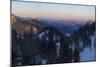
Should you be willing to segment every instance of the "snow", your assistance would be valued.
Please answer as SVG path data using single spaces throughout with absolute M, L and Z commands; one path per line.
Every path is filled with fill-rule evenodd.
M 80 61 L 90 61 L 95 60 L 95 50 L 93 49 L 94 50 L 90 50 L 90 48 L 85 48 L 83 52 L 81 53 L 80 54 Z
M 47 60 L 45 59 L 40 61 L 42 61 L 42 64 L 47 64 Z
M 91 47 L 85 48 L 83 52 L 80 53 L 80 61 L 92 61 L 96 60 L 96 50 L 94 46 L 95 44 L 95 36 L 90 36 L 91 42 Z
M 56 43 L 56 47 L 57 57 L 60 56 L 60 51 L 59 53 L 60 49 L 60 43 L 58 43 L 60 42 Z

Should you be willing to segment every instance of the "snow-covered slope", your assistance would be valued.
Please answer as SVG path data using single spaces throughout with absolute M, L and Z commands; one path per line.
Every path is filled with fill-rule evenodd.
M 91 47 L 85 48 L 84 49 L 80 54 L 80 61 L 92 61 L 96 60 L 96 52 L 95 43 L 96 45 L 95 40 L 95 35 L 91 35 L 93 36 L 90 36 L 91 43 Z

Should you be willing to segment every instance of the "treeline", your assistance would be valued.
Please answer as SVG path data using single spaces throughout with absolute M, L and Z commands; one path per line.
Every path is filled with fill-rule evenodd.
M 80 60 L 80 52 L 82 52 L 86 47 L 90 47 L 92 46 L 91 43 L 91 38 L 89 37 L 93 36 L 97 36 L 95 35 L 96 31 L 96 23 L 94 22 L 92 23 L 87 23 L 83 26 L 81 26 L 78 30 L 74 31 L 72 35 L 68 36 L 63 36 L 66 35 L 62 33 L 55 29 L 56 28 L 50 27 L 46 27 L 40 30 L 43 30 L 37 33 L 38 34 L 33 34 L 33 32 L 26 33 L 24 32 L 19 32 L 13 29 L 12 30 L 12 64 L 13 66 L 18 65 L 29 65 L 46 64 L 63 63 L 79 62 Z M 94 46 L 95 48 L 95 44 L 94 42 Z

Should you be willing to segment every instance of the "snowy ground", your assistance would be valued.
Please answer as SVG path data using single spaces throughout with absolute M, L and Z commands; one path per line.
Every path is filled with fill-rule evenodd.
M 80 61 L 92 61 L 96 60 L 96 50 L 94 46 L 95 46 L 95 36 L 91 36 L 90 39 L 91 37 L 91 44 L 92 46 L 88 48 L 85 48 L 83 52 L 80 53 Z

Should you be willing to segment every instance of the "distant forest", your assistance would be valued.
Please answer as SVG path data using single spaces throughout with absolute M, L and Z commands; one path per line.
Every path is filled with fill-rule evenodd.
M 17 66 L 15 65 L 19 66 L 32 65 L 51 64 L 62 63 L 67 63 L 80 62 L 80 56 L 81 58 L 80 53 L 84 51 L 85 48 L 90 48 L 91 51 L 93 46 L 94 49 L 96 49 L 96 22 L 90 22 L 92 23 L 85 22 L 87 23 L 82 26 L 81 26 L 76 30 L 71 33 L 70 32 L 68 33 L 63 33 L 57 29 L 52 26 L 48 25 L 37 29 L 36 28 L 34 33 L 34 26 L 37 27 L 36 25 L 28 27 L 28 31 L 27 32 L 23 31 L 19 31 L 18 29 L 14 27 L 12 27 L 11 31 L 12 53 L 12 66 Z M 34 20 L 32 21 L 37 22 L 36 20 L 34 21 Z M 14 24 L 18 25 L 15 23 L 14 23 Z M 30 24 L 25 24 L 28 25 Z M 13 24 L 11 25 L 13 26 Z

